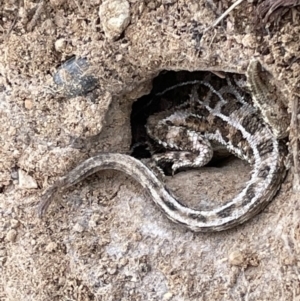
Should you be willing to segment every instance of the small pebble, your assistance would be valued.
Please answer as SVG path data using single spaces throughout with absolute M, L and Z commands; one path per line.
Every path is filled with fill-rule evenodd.
M 45 250 L 47 250 L 45 251 L 49 253 L 54 251 L 57 247 L 57 244 L 55 242 L 51 242 L 46 246 Z
M 63 52 L 63 51 L 66 47 L 67 43 L 65 39 L 62 38 L 55 41 L 55 50 L 59 52 Z
M 103 27 L 104 32 L 106 37 L 111 40 L 115 40 L 119 38 L 122 33 L 130 23 L 131 16 L 130 15 L 130 6 L 127 0 L 105 0 L 101 5 L 99 9 L 99 13 L 100 21 Z
M 75 232 L 79 232 L 80 233 L 84 231 L 84 227 L 78 223 L 76 224 L 75 224 L 74 228 L 73 228 Z
M 18 170 L 19 188 L 24 189 L 36 189 L 38 187 L 37 183 L 34 178 L 29 175 L 24 171 L 21 169 Z
M 244 256 L 242 252 L 238 250 L 234 251 L 229 254 L 229 263 L 234 266 L 239 266 L 243 264 L 244 262 Z
M 13 229 L 17 228 L 19 225 L 19 221 L 15 219 L 11 219 L 10 222 L 10 227 Z
M 24 101 L 24 105 L 26 109 L 31 110 L 33 106 L 33 104 L 31 100 L 27 99 Z
M 12 242 L 14 242 L 16 240 L 17 232 L 15 229 L 12 229 L 8 231 L 6 235 L 6 240 Z

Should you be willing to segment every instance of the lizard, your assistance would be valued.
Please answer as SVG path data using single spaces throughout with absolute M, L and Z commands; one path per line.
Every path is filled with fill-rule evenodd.
M 129 155 L 117 153 L 101 153 L 86 160 L 58 180 L 44 192 L 37 209 L 38 214 L 41 218 L 46 212 L 52 200 L 58 192 L 79 182 L 99 170 L 110 169 L 121 171 L 131 176 L 141 184 L 148 192 L 152 199 L 170 220 L 180 224 L 195 232 L 210 232 L 227 230 L 245 222 L 264 209 L 272 200 L 280 188 L 287 172 L 285 164 L 286 150 L 282 139 L 286 137 L 288 132 L 289 117 L 282 103 L 281 99 L 274 97 L 273 92 L 268 85 L 261 77 L 262 65 L 254 58 L 249 64 L 246 72 L 247 82 L 251 93 L 253 104 L 248 103 L 227 77 L 227 85 L 217 88 L 211 83 L 205 80 L 182 83 L 176 86 L 185 85 L 192 85 L 190 99 L 178 109 L 160 113 L 149 117 L 147 124 L 148 135 L 167 149 L 166 153 L 153 155 L 156 162 L 165 160 L 173 162 L 172 168 L 174 172 L 183 167 L 199 167 L 209 162 L 213 154 L 212 147 L 210 141 L 215 141 L 225 147 L 228 151 L 249 162 L 252 167 L 251 177 L 239 194 L 225 204 L 210 210 L 196 210 L 188 207 L 175 196 L 164 184 L 151 169 L 139 160 Z

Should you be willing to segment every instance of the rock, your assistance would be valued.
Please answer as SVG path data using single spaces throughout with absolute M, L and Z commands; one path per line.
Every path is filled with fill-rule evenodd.
M 14 242 L 16 240 L 17 232 L 15 229 L 11 229 L 11 231 L 10 229 L 6 235 L 6 240 L 10 242 Z
M 61 39 L 57 39 L 55 42 L 54 46 L 56 51 L 60 52 L 64 52 L 63 51 L 66 47 L 67 43 L 65 39 L 63 38 L 59 38 Z
M 241 251 L 237 250 L 232 251 L 229 255 L 229 263 L 234 266 L 240 266 L 244 263 L 245 259 L 244 255 Z
M 26 99 L 24 102 L 24 106 L 27 110 L 31 110 L 33 108 L 33 104 L 31 100 L 30 99 Z
M 46 246 L 45 250 L 47 250 L 45 251 L 49 253 L 54 251 L 57 247 L 57 243 L 53 242 L 51 242 Z
M 53 77 L 54 81 L 59 87 L 64 95 L 71 98 L 73 97 L 85 95 L 96 88 L 99 81 L 92 75 L 90 70 L 90 66 L 86 58 L 77 58 L 73 57 L 61 65 L 57 70 Z
M 117 40 L 130 22 L 130 7 L 129 3 L 125 0 L 108 0 L 103 2 L 99 9 L 99 13 L 100 21 L 103 27 L 104 32 L 106 37 L 111 40 Z
M 19 187 L 22 189 L 36 189 L 38 187 L 37 183 L 34 178 L 29 175 L 24 171 L 21 169 L 18 170 Z

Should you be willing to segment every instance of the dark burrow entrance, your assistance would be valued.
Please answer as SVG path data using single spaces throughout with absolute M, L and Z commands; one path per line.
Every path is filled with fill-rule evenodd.
M 162 145 L 157 143 L 147 135 L 146 129 L 146 125 L 148 117 L 156 113 L 168 110 L 171 110 L 181 106 L 190 99 L 192 84 L 188 85 L 183 84 L 188 82 L 203 81 L 211 82 L 219 88 L 228 84 L 224 74 L 215 74 L 210 72 L 202 71 L 193 72 L 183 71 L 176 72 L 174 71 L 162 71 L 153 81 L 153 87 L 150 94 L 143 96 L 133 103 L 131 115 L 131 124 L 132 142 L 131 146 L 132 156 L 133 156 L 139 159 L 150 158 L 152 153 L 162 153 L 166 151 Z M 236 157 L 226 152 L 223 154 L 214 156 L 207 166 L 214 167 L 222 167 Z M 167 175 L 171 175 L 171 163 L 163 163 L 162 167 Z M 245 83 L 245 76 L 235 74 L 236 80 Z

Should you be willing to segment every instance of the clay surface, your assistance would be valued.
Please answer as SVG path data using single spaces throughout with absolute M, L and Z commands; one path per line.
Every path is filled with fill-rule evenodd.
M 103 151 L 128 152 L 131 144 L 130 114 L 133 101 L 150 92 L 153 78 L 164 70 L 207 70 L 219 73 L 228 72 L 244 73 L 249 61 L 253 56 L 257 57 L 273 77 L 275 83 L 284 96 L 283 100 L 293 115 L 290 142 L 292 151 L 298 148 L 298 98 L 300 94 L 299 59 L 300 13 L 297 7 L 287 9 L 285 14 L 277 21 L 257 27 L 255 23 L 255 2 L 244 1 L 217 25 L 203 33 L 233 2 L 228 0 L 128 1 L 125 17 L 121 12 L 122 23 L 115 19 L 107 28 L 99 16 L 101 0 L 81 1 L 75 0 L 25 1 L 9 0 L 2 4 L 0 23 L 0 273 L 0 300 L 125 300 L 297 300 L 299 296 L 299 256 L 300 250 L 299 203 L 292 189 L 294 171 L 290 171 L 278 195 L 265 210 L 250 221 L 229 231 L 211 234 L 192 233 L 169 221 L 158 209 L 136 181 L 123 174 L 111 171 L 100 172 L 66 191 L 51 206 L 46 216 L 41 221 L 35 213 L 41 192 L 62 175 L 90 156 Z M 238 160 L 230 160 L 221 167 L 206 167 L 199 171 L 187 171 L 167 179 L 167 185 L 191 206 L 212 206 L 235 195 L 249 176 L 250 167 Z M 61 64 L 74 55 L 86 58 L 90 65 L 89 71 L 98 81 L 98 87 L 87 95 L 70 98 L 54 85 L 53 75 Z M 112 24 L 117 24 L 112 38 L 104 33 Z M 214 203 L 207 203 L 207 199 L 215 199 Z M 125 29 L 119 36 L 119 28 Z

